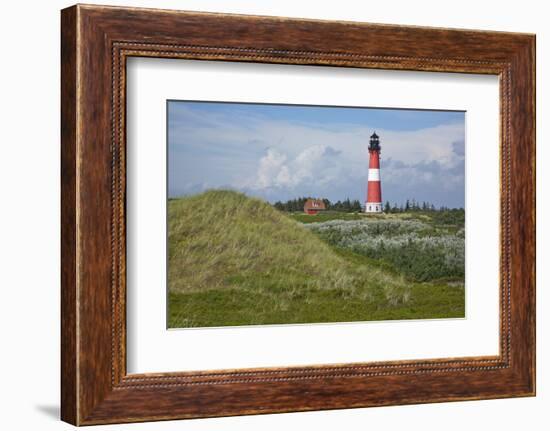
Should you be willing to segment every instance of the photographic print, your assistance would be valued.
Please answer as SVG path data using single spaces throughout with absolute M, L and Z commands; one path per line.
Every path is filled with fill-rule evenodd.
M 167 105 L 167 147 L 168 328 L 176 328 L 448 318 L 465 317 L 465 111 L 451 111 L 168 100 Z

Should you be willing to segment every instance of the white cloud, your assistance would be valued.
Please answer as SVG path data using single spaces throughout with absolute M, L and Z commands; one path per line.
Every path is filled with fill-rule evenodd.
M 251 185 L 252 188 L 261 189 L 281 185 L 288 185 L 291 179 L 286 164 L 287 156 L 274 149 L 269 148 L 266 155 L 260 159 L 257 176 L 257 181 Z
M 329 160 L 341 153 L 328 146 L 324 145 L 313 145 L 302 150 L 296 157 L 292 158 L 287 155 L 282 153 L 275 149 L 269 148 L 266 153 L 259 161 L 259 165 L 257 175 L 246 183 L 251 189 L 258 190 L 273 188 L 289 188 L 294 189 L 306 186 L 314 182 L 318 183 L 325 184 L 333 178 L 334 170 L 340 168 Z

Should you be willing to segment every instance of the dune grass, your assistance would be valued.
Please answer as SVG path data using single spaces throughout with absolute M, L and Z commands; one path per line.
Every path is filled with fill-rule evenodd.
M 168 245 L 169 327 L 197 327 L 297 323 L 365 321 L 372 320 L 456 317 L 464 317 L 464 286 L 444 282 L 422 283 L 411 282 L 390 267 L 369 257 L 334 247 L 297 221 L 276 210 L 266 202 L 232 191 L 215 190 L 189 197 L 170 200 L 168 204 Z

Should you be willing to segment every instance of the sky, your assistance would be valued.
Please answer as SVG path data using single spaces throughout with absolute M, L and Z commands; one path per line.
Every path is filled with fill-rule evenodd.
M 465 113 L 461 111 L 444 111 L 258 104 L 182 101 L 168 101 L 168 196 L 173 197 L 195 194 L 210 189 L 234 189 L 272 202 L 306 196 L 329 199 L 335 201 L 350 198 L 364 202 L 366 198 L 369 136 L 375 131 L 380 136 L 381 152 L 380 170 L 383 201 L 400 204 L 408 200 L 427 201 L 437 206 L 464 207 L 465 190 L 464 185 Z

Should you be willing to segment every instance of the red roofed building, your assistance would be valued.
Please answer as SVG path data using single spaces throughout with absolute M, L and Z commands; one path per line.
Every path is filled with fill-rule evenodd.
M 312 199 L 310 198 L 305 202 L 304 207 L 304 212 L 309 215 L 314 215 L 318 214 L 319 211 L 322 211 L 326 209 L 326 207 L 324 201 L 320 199 Z

